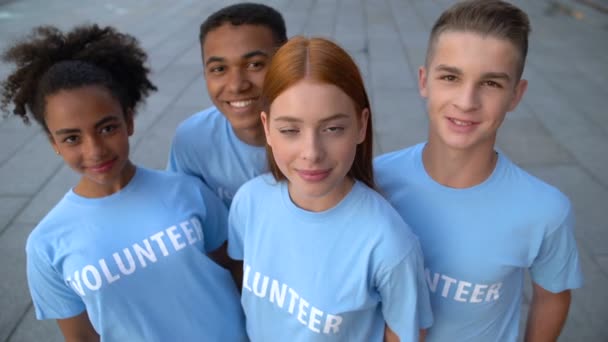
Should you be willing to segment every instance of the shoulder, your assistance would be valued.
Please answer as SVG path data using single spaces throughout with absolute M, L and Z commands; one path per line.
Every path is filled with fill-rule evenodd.
M 416 145 L 379 156 L 374 159 L 374 170 L 376 178 L 381 184 L 386 183 L 388 179 L 395 177 L 402 178 L 402 174 L 408 174 L 414 171 L 416 164 L 421 157 L 422 151 L 426 143 L 421 143 Z M 400 172 L 396 172 L 397 169 Z
M 176 133 L 176 138 L 186 139 L 189 138 L 200 138 L 202 133 L 212 131 L 224 124 L 226 120 L 222 113 L 214 106 L 213 106 L 194 114 L 180 123 L 177 128 Z
M 413 160 L 419 156 L 421 152 L 424 147 L 425 143 L 420 143 L 415 145 L 399 150 L 387 153 L 379 156 L 374 159 L 374 167 L 377 169 L 382 169 L 390 167 L 397 167 L 405 162 L 409 160 Z
M 528 196 L 535 201 L 553 209 L 561 210 L 570 207 L 570 202 L 567 196 L 556 187 L 533 175 L 528 172 L 507 159 L 507 182 L 517 190 L 521 191 L 522 195 Z
M 200 192 L 200 188 L 204 187 L 204 183 L 198 178 L 194 176 L 179 172 L 151 169 L 138 166 L 138 171 L 142 180 L 142 184 L 148 189 L 151 189 L 157 192 L 164 193 L 168 195 L 174 191 L 178 191 L 181 193 Z
M 529 173 L 506 158 L 506 163 L 505 182 L 503 186 L 519 198 L 514 201 L 528 205 L 532 208 L 538 219 L 542 220 L 551 226 L 557 226 L 561 224 L 571 212 L 571 203 L 568 197 L 557 188 Z
M 370 226 L 373 226 L 378 237 L 384 243 L 391 246 L 396 249 L 401 250 L 407 250 L 411 248 L 411 244 L 416 238 L 410 227 L 407 225 L 399 214 L 389 202 L 378 192 L 360 183 L 362 188 L 361 195 L 361 200 L 356 211 L 365 212 L 365 219 L 369 221 Z
M 272 196 L 280 191 L 280 181 L 275 180 L 274 176 L 270 173 L 265 173 L 247 181 L 240 187 L 233 198 L 233 202 L 243 201 L 249 198 L 256 197 L 254 198 Z
M 394 208 L 378 193 L 372 189 L 365 187 L 364 197 L 355 210 L 358 212 L 357 219 L 362 225 L 365 225 L 366 245 L 373 246 L 370 256 L 372 261 L 380 272 L 388 271 L 404 260 L 417 260 L 420 256 L 420 251 L 418 239 L 410 227 L 402 218 Z
M 422 143 L 400 150 L 388 153 L 375 158 L 374 163 L 374 171 L 376 184 L 381 192 L 385 195 L 391 194 L 395 191 L 399 191 L 411 182 L 418 173 L 419 168 L 418 164 L 421 163 L 421 156 L 425 143 Z
M 54 245 L 55 237 L 57 234 L 61 235 L 59 230 L 64 231 L 70 229 L 71 223 L 75 221 L 76 218 L 74 213 L 78 212 L 66 198 L 67 194 L 44 216 L 44 217 L 36 226 L 29 235 L 26 242 L 26 251 L 30 253 L 35 250 L 45 250 Z

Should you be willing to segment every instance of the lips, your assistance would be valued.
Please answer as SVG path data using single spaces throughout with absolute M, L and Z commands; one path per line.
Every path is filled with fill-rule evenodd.
M 304 180 L 310 182 L 317 182 L 321 181 L 325 179 L 330 175 L 331 169 L 326 169 L 322 170 L 296 170 L 299 176 Z
M 257 100 L 257 98 L 250 98 L 248 99 L 237 100 L 231 101 L 226 101 L 227 104 L 234 109 L 238 110 L 241 109 L 247 108 Z
M 86 167 L 88 170 L 97 173 L 104 173 L 110 171 L 114 165 L 117 159 L 118 158 L 114 158 L 114 159 L 92 166 Z
M 475 129 L 476 126 L 479 125 L 479 122 L 467 120 L 464 120 L 451 117 L 447 117 L 446 119 L 448 120 L 450 129 L 451 129 L 458 132 L 465 133 L 469 132 Z

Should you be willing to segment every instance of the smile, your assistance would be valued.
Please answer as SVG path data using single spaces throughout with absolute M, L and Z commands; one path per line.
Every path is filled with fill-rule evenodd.
M 453 118 L 448 118 L 448 120 L 455 124 L 455 125 L 463 127 L 470 126 L 476 124 L 475 122 L 471 121 L 466 121 L 460 120 Z
M 96 173 L 103 173 L 107 172 L 112 169 L 113 166 L 117 158 L 92 166 L 86 167 L 89 170 Z
M 246 99 L 248 100 L 231 101 L 227 101 L 228 104 L 233 107 L 238 108 L 244 108 L 252 104 L 255 100 L 256 99 Z
M 325 179 L 330 175 L 331 171 L 331 169 L 326 169 L 324 170 L 296 170 L 296 171 L 300 177 L 301 178 L 306 181 L 311 182 L 317 182 L 321 181 Z

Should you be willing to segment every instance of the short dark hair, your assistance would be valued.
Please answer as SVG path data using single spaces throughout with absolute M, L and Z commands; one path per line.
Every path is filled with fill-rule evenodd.
M 522 76 L 528 49 L 528 39 L 531 29 L 529 19 L 526 13 L 516 6 L 500 0 L 468 0 L 457 3 L 442 13 L 433 26 L 428 43 L 426 58 L 426 65 L 428 66 L 433 55 L 435 46 L 439 37 L 442 33 L 452 31 L 471 32 L 507 40 L 514 44 L 520 54 L 520 62 L 518 72 L 518 77 Z
M 4 62 L 14 62 L 18 68 L 2 82 L 2 92 L 0 108 L 5 113 L 10 102 L 14 105 L 13 113 L 21 117 L 25 123 L 29 122 L 27 112 L 49 133 L 44 117 L 45 107 L 45 98 L 61 90 L 93 85 L 100 85 L 107 89 L 120 103 L 125 115 L 129 112 L 135 113 L 135 108 L 155 87 L 148 78 L 149 68 L 145 65 L 147 56 L 134 37 L 121 33 L 110 27 L 101 28 L 96 25 L 79 26 L 64 34 L 57 28 L 50 26 L 43 26 L 35 28 L 30 36 L 8 48 L 2 55 Z
M 275 42 L 278 47 L 287 41 L 286 28 L 284 20 L 281 14 L 276 10 L 266 5 L 254 3 L 237 3 L 223 8 L 212 14 L 201 24 L 200 28 L 199 37 L 201 45 L 204 44 L 206 36 L 209 32 L 227 23 L 237 26 L 242 25 L 255 25 L 264 26 L 270 29 L 274 37 Z

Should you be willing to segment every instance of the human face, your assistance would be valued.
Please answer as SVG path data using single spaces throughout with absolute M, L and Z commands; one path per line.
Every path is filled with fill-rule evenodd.
M 45 115 L 45 121 L 49 131 L 49 138 L 53 147 L 62 157 L 67 165 L 83 176 L 73 191 L 85 197 L 100 197 L 109 195 L 123 188 L 127 184 L 134 174 L 135 168 L 128 159 L 129 151 L 129 143 L 128 138 L 133 132 L 133 124 L 132 115 L 125 116 L 120 104 L 110 93 L 107 89 L 99 86 L 86 86 L 74 89 L 62 90 L 46 98 Z
M 518 79 L 518 69 L 520 58 L 517 48 L 509 41 L 489 36 L 483 36 L 476 33 L 449 31 L 441 34 L 435 42 L 434 54 L 426 67 L 421 67 L 419 71 L 419 87 L 421 95 L 426 98 L 430 123 L 429 144 L 450 149 L 470 151 L 483 150 L 493 150 L 497 131 L 507 112 L 514 110 L 521 99 L 527 87 L 527 81 Z
M 364 141 L 369 111 L 357 112 L 351 98 L 336 86 L 304 80 L 297 83 L 280 94 L 271 104 L 269 113 L 261 113 L 268 145 L 272 148 L 273 157 L 281 173 L 287 178 L 290 196 L 296 205 L 308 211 L 322 211 L 334 207 L 350 190 L 354 181 L 346 176 L 354 161 L 357 145 Z
M 211 31 L 206 35 L 202 48 L 205 78 L 208 92 L 214 105 L 223 113 L 231 124 L 238 137 L 248 143 L 256 145 L 263 145 L 263 131 L 259 117 L 262 107 L 260 96 L 264 79 L 270 59 L 276 49 L 273 33 L 268 27 L 257 25 L 234 25 L 227 23 Z M 247 131 L 259 132 L 260 141 L 248 141 Z

